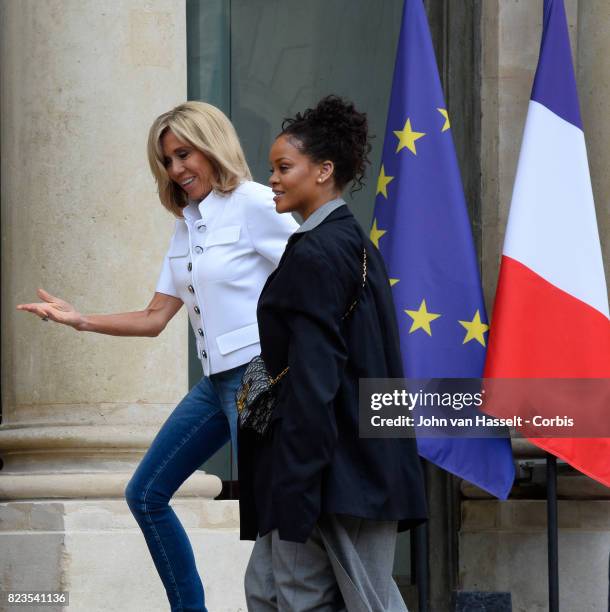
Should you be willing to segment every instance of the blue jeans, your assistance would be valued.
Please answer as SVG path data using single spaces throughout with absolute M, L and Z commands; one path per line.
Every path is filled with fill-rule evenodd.
M 163 583 L 173 612 L 206 612 L 203 585 L 197 571 L 193 551 L 185 531 L 169 503 L 174 493 L 188 477 L 230 439 L 236 449 L 237 415 L 234 396 L 246 366 L 244 365 L 230 370 L 202 378 L 175 408 L 162 427 L 135 472 L 126 489 L 125 496 L 130 509 L 143 532 L 155 565 Z

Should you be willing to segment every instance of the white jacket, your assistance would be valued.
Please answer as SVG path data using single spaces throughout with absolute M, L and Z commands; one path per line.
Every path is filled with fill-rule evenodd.
M 197 350 L 205 375 L 221 372 L 244 364 L 260 352 L 256 309 L 259 296 L 267 278 L 277 265 L 284 251 L 288 238 L 299 226 L 290 215 L 276 213 L 271 189 L 249 180 L 227 195 L 212 192 L 198 204 L 191 203 L 183 210 L 184 218 L 176 220 L 175 229 L 156 288 L 157 292 L 180 298 L 186 306 L 197 342 Z

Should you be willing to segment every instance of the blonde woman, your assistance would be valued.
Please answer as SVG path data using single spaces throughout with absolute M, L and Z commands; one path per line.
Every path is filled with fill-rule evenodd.
M 253 181 L 233 125 L 219 109 L 201 102 L 187 102 L 158 117 L 149 130 L 148 157 L 162 204 L 177 217 L 173 236 L 163 263 L 155 294 L 145 310 L 117 314 L 83 315 L 67 302 L 39 289 L 38 294 L 43 303 L 21 304 L 17 308 L 82 331 L 124 336 L 157 336 L 184 304 L 197 340 L 197 353 L 205 374 L 168 417 L 126 488 L 126 500 L 143 533 L 164 586 L 173 612 L 206 612 L 204 592 L 188 537 L 169 504 L 172 495 L 191 474 L 230 438 L 236 444 L 236 409 L 233 397 L 247 362 L 260 352 L 256 311 L 257 299 L 268 276 L 277 266 L 288 238 L 298 226 L 290 216 L 276 214 L 272 190 Z

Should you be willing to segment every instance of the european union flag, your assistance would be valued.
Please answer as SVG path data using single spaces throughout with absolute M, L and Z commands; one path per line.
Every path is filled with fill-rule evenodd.
M 371 237 L 382 253 L 390 276 L 399 327 L 405 375 L 410 378 L 474 378 L 482 376 L 485 357 L 488 327 L 476 255 L 447 111 L 426 16 L 422 0 L 405 0 L 392 87 Z M 448 471 L 471 482 L 502 499 L 507 498 L 514 479 L 514 465 L 509 438 L 419 438 L 418 442 L 419 454 Z

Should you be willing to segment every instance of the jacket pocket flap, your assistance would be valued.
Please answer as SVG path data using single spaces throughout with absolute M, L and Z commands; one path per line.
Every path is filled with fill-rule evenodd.
M 233 243 L 239 241 L 241 227 L 238 225 L 236 226 L 231 226 L 217 229 L 210 233 L 206 243 L 206 247 Z
M 216 340 L 219 351 L 223 356 L 229 353 L 242 348 L 259 342 L 259 337 L 258 324 L 256 323 L 237 329 L 217 337 Z

